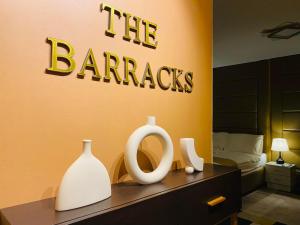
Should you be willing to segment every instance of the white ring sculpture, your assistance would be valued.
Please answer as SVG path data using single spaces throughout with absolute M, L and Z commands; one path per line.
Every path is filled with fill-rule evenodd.
M 149 184 L 158 182 L 162 180 L 166 176 L 170 169 L 172 164 L 173 158 L 173 145 L 172 141 L 170 137 L 166 131 L 160 127 L 155 125 L 155 117 L 148 117 L 148 121 L 147 125 L 140 127 L 133 132 L 129 138 L 126 146 L 125 157 L 125 162 L 126 168 L 129 174 L 137 182 L 143 184 Z M 141 170 L 138 164 L 137 157 L 137 152 L 141 141 L 146 137 L 151 135 L 154 135 L 160 137 L 163 143 L 163 155 L 161 160 L 157 168 L 153 171 L 149 173 L 146 173 Z

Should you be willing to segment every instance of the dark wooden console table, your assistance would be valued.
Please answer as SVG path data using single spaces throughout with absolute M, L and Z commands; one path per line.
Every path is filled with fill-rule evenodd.
M 240 170 L 232 168 L 209 164 L 205 164 L 203 172 L 195 173 L 189 176 L 182 170 L 170 172 L 162 182 L 150 185 L 126 184 L 120 184 L 112 185 L 112 197 L 101 202 L 85 207 L 63 212 L 56 212 L 54 209 L 54 198 L 47 199 L 39 201 L 7 208 L 1 210 L 3 225 L 65 225 L 69 224 L 82 225 L 172 225 L 210 225 L 218 223 L 224 219 L 236 214 L 239 210 L 241 205 L 241 191 Z M 238 224 L 233 219 L 231 224 Z

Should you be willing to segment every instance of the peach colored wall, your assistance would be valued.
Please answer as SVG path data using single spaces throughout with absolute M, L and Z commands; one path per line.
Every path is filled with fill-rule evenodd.
M 0 192 L 0 208 L 54 196 L 62 176 L 68 167 L 81 153 L 81 139 L 88 138 L 93 140 L 94 153 L 104 164 L 112 175 L 119 158 L 122 154 L 128 137 L 134 129 L 145 123 L 147 115 L 156 115 L 158 124 L 168 131 L 174 143 L 175 160 L 180 159 L 179 144 L 179 137 L 195 137 L 198 152 L 208 162 L 211 158 L 212 99 L 211 64 L 212 17 L 211 0 L 188 0 L 140 1 L 128 0 L 124 1 L 106 0 L 106 2 L 118 8 L 158 24 L 157 40 L 159 46 L 154 50 L 122 40 L 124 25 L 124 19 L 116 21 L 116 38 L 106 37 L 104 33 L 107 23 L 107 12 L 100 13 L 99 6 L 102 1 L 44 0 L 34 2 L 2 0 L 0 4 L 1 49 L 0 60 Z M 125 55 L 136 59 L 138 66 L 137 74 L 140 79 L 147 61 L 151 64 L 153 71 L 164 65 L 176 67 L 194 73 L 194 88 L 191 94 L 166 91 L 159 89 L 139 88 L 132 85 L 126 86 L 116 84 L 113 79 L 110 83 L 91 81 L 91 72 L 83 79 L 77 79 L 76 74 L 79 70 L 89 47 L 93 49 L 101 74 L 104 70 L 104 50 L 116 53 L 120 58 Z M 49 66 L 50 52 L 50 45 L 46 43 L 46 37 L 54 37 L 68 41 L 74 46 L 77 66 L 74 72 L 67 76 L 48 75 L 44 71 Z M 159 150 L 152 153 L 159 159 Z

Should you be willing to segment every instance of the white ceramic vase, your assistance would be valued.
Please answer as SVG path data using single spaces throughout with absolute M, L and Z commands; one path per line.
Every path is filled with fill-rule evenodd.
M 80 156 L 68 169 L 64 175 L 59 188 L 56 199 L 55 210 L 61 211 L 68 210 L 81 207 L 92 204 L 110 197 L 111 195 L 111 184 L 109 176 L 107 171 L 103 164 L 92 154 L 91 147 L 92 140 L 83 140 L 83 152 Z
M 143 184 L 149 184 L 158 182 L 162 180 L 166 176 L 170 169 L 173 161 L 173 144 L 171 139 L 167 132 L 162 128 L 155 124 L 155 117 L 149 115 L 147 124 L 143 126 L 138 128 L 133 132 L 129 138 L 126 146 L 125 157 L 125 162 L 126 168 L 130 176 L 137 182 Z M 163 155 L 161 160 L 158 166 L 154 171 L 147 173 L 143 172 L 140 168 L 138 164 L 137 157 L 137 152 L 140 144 L 142 140 L 146 137 L 152 135 L 158 136 L 161 140 L 163 144 Z
M 187 167 L 191 167 L 195 169 L 193 170 L 199 171 L 203 171 L 203 169 L 204 159 L 199 157 L 196 152 L 193 138 L 182 138 L 180 139 L 181 151 L 182 155 Z M 186 172 L 188 173 L 192 173 L 190 168 L 186 168 Z

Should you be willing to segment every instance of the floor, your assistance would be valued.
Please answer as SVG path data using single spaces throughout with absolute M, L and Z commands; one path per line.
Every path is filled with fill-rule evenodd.
M 296 195 L 272 190 L 264 188 L 251 193 L 243 198 L 243 204 L 242 211 L 239 215 L 240 220 L 239 224 L 246 224 L 243 220 L 252 221 L 251 225 L 272 225 L 277 224 L 296 225 L 300 225 L 300 195 Z

